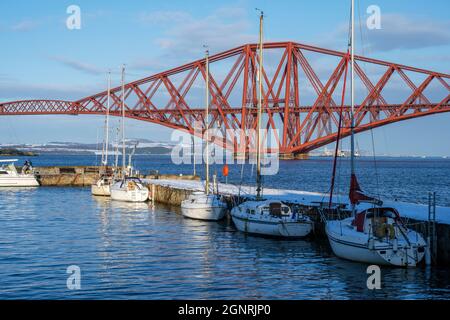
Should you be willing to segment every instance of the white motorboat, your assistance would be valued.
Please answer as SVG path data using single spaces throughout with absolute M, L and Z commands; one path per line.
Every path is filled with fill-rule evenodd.
M 349 260 L 371 264 L 399 266 L 404 267 L 414 267 L 422 260 L 425 254 L 426 242 L 420 234 L 407 228 L 402 221 L 398 212 L 394 208 L 380 207 L 366 209 L 355 216 L 341 220 L 328 221 L 326 224 L 326 233 L 333 251 L 337 256 Z
M 197 191 L 190 195 L 186 200 L 182 201 L 181 208 L 183 216 L 188 218 L 202 220 L 221 220 L 225 215 L 227 208 L 226 202 L 225 204 L 219 195 L 211 194 L 207 194 L 202 191 Z
M 264 200 L 262 197 L 261 156 L 261 140 L 260 136 L 262 112 L 262 76 L 258 77 L 259 92 L 258 93 L 258 105 L 256 137 L 257 138 L 256 145 L 257 150 L 256 155 L 257 172 L 256 177 L 256 197 L 254 201 L 247 201 L 235 207 L 231 211 L 231 217 L 237 229 L 243 232 L 268 236 L 289 237 L 305 237 L 313 230 L 313 226 L 309 218 L 299 213 L 293 213 L 289 206 L 276 199 L 270 200 Z M 261 11 L 260 21 L 259 54 L 259 75 L 263 74 L 263 19 L 264 15 Z
M 358 183 L 355 173 L 354 161 L 355 155 L 354 122 L 354 23 L 354 0 L 352 0 L 351 15 L 351 39 L 351 110 L 350 115 L 351 119 L 351 170 L 349 199 L 350 197 L 352 217 L 341 220 L 326 221 L 325 230 L 333 252 L 339 257 L 350 260 L 364 263 L 408 267 L 414 267 L 422 260 L 425 254 L 426 243 L 420 234 L 406 227 L 396 209 L 382 207 L 382 202 L 363 193 Z M 362 202 L 369 203 L 373 206 L 357 214 L 357 207 Z M 330 208 L 331 210 L 337 154 L 335 159 L 330 197 Z M 336 143 L 336 151 L 339 147 L 342 113 L 339 120 L 338 133 Z
M 110 195 L 112 200 L 131 202 L 146 202 L 149 198 L 149 191 L 147 187 L 139 178 L 133 177 L 126 177 L 121 180 L 114 183 L 110 188 Z
M 240 231 L 252 234 L 256 234 L 279 237 L 294 238 L 305 237 L 309 235 L 313 227 L 312 221 L 306 216 L 292 212 L 291 208 L 279 201 L 273 200 L 264 200 L 262 201 L 247 201 L 238 206 L 234 207 L 231 212 L 232 219 L 237 229 Z
M 34 187 L 39 186 L 39 182 L 38 182 L 31 166 L 25 166 L 22 168 L 22 172 L 18 172 L 14 164 L 19 159 L 7 159 L 3 160 L 0 160 L 0 187 Z
M 206 178 L 205 185 L 205 191 L 194 192 L 187 199 L 182 201 L 181 206 L 182 215 L 188 218 L 202 220 L 219 220 L 224 217 L 227 209 L 227 205 L 218 194 L 210 194 L 209 171 L 209 141 L 208 130 L 205 131 L 206 149 L 205 174 Z M 205 81 L 206 85 L 206 108 L 205 117 L 207 130 L 209 126 L 209 53 L 210 52 L 206 51 L 205 61 L 206 71 Z

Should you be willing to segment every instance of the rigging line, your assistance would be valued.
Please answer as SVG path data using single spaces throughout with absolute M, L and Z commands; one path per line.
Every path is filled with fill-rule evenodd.
M 99 130 L 97 126 L 96 131 L 96 142 L 95 146 L 96 146 L 95 158 L 94 162 L 95 160 L 95 165 L 99 164 L 98 163 L 98 159 L 99 143 Z
M 331 209 L 332 203 L 333 192 L 335 181 L 336 169 L 338 152 L 339 148 L 339 143 L 341 134 L 342 122 L 342 116 L 343 108 L 345 101 L 345 95 L 346 85 L 348 66 L 348 60 L 346 62 L 345 69 L 343 87 L 342 91 L 341 104 L 339 115 L 338 129 L 337 134 L 337 138 L 336 143 L 333 163 L 333 167 L 331 183 L 330 192 L 329 205 L 329 209 Z M 348 59 L 348 57 L 349 52 L 347 49 L 347 54 L 346 59 Z
M 341 106 L 339 112 L 339 117 L 336 143 L 335 148 L 333 163 L 330 192 L 329 203 L 329 210 L 332 206 L 332 201 L 335 182 L 336 170 L 338 153 L 339 149 L 339 143 L 341 135 L 342 123 L 342 116 L 343 108 L 345 101 L 345 94 L 347 78 L 348 66 L 348 58 L 350 50 L 350 46 L 352 45 L 353 41 L 351 37 L 351 19 L 352 15 L 350 10 L 349 29 L 348 38 L 346 60 L 344 78 L 341 99 Z
M 375 175 L 376 181 L 376 188 L 375 192 L 377 195 L 379 199 L 380 197 L 379 178 L 377 161 L 376 159 L 375 144 L 374 133 L 372 127 L 370 130 L 371 135 L 372 149 L 372 153 L 374 164 Z M 361 10 L 360 5 L 361 1 L 357 1 L 358 7 L 359 24 L 360 34 L 361 48 L 362 52 L 362 56 L 365 56 L 364 33 L 363 32 L 361 14 Z M 362 67 L 363 71 L 367 74 L 367 71 L 364 64 Z M 367 87 L 367 93 L 369 93 L 369 89 Z
M 331 208 L 333 192 L 334 187 L 335 183 L 335 177 L 337 162 L 337 153 L 339 149 L 338 143 L 340 135 L 341 125 L 342 110 L 342 106 L 341 106 L 339 114 L 338 129 L 338 137 L 336 143 L 335 151 L 333 159 L 333 163 L 332 176 L 331 184 L 327 191 L 330 195 L 329 206 Z M 349 51 L 349 49 L 351 45 L 351 9 L 350 7 L 349 20 L 348 29 L 348 33 L 347 54 Z M 347 77 L 345 74 L 344 83 L 345 83 Z M 325 194 L 322 198 L 322 200 L 324 200 L 326 196 Z M 347 73 L 347 63 L 345 72 Z M 345 94 L 343 91 L 343 96 L 345 96 Z M 339 167 L 339 173 L 340 171 L 340 165 Z
M 376 181 L 376 193 L 379 199 L 380 197 L 379 178 L 378 171 L 378 167 L 376 158 L 375 143 L 373 130 L 371 128 L 370 133 L 371 131 L 372 149 L 373 157 L 375 173 Z
M 342 160 L 338 158 L 337 161 L 337 181 L 336 185 L 337 187 L 337 191 L 336 193 L 338 202 L 342 201 L 341 200 L 341 196 L 342 178 Z

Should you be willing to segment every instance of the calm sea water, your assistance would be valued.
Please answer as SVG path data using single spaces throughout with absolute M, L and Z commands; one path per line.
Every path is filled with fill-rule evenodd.
M 89 188 L 42 187 L 34 189 L 0 189 L 0 298 L 11 299 L 234 299 L 450 299 L 450 281 L 447 268 L 432 268 L 402 269 L 382 268 L 382 290 L 367 290 L 366 265 L 342 260 L 333 256 L 326 242 L 301 241 L 284 241 L 247 236 L 236 231 L 231 222 L 227 220 L 217 223 L 196 221 L 182 218 L 179 208 L 159 205 L 152 209 L 148 204 L 129 204 L 91 197 Z M 439 205 L 450 206 L 450 159 L 389 159 L 377 159 L 376 168 L 372 159 L 359 159 L 358 174 L 363 188 L 387 198 L 426 203 L 428 191 L 437 191 Z M 279 175 L 265 178 L 266 186 L 324 192 L 328 189 L 331 166 L 330 159 L 315 159 L 306 161 L 281 161 Z M 192 174 L 192 165 L 174 166 L 167 156 L 136 156 L 136 164 L 142 171 L 158 170 L 162 173 Z M 33 159 L 33 165 L 93 165 L 97 159 L 92 156 L 42 156 Z M 81 268 L 81 290 L 68 290 L 66 284 L 68 275 L 66 270 L 72 264 Z M 344 159 L 339 167 L 338 189 L 345 193 L 348 162 Z M 230 166 L 229 182 L 240 182 L 241 166 Z M 244 182 L 251 182 L 251 166 L 246 166 Z

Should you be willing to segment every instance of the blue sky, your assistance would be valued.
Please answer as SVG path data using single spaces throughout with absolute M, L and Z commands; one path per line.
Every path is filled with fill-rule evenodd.
M 0 77 L 0 101 L 37 98 L 77 99 L 105 89 L 105 71 L 109 68 L 118 71 L 121 64 L 126 63 L 128 67 L 127 80 L 134 80 L 200 58 L 203 54 L 202 44 L 209 43 L 212 53 L 257 40 L 258 18 L 255 7 L 263 8 L 267 16 L 265 23 L 265 36 L 268 41 L 290 40 L 345 51 L 349 6 L 349 1 L 256 1 L 251 0 L 225 1 L 134 1 L 123 2 L 103 1 L 27 1 L 0 2 L 0 38 L 2 42 Z M 431 2 L 415 0 L 375 1 L 359 0 L 359 15 L 365 20 L 367 6 L 375 4 L 381 8 L 383 29 L 371 31 L 363 30 L 363 40 L 366 45 L 365 54 L 375 58 L 450 73 L 450 21 L 448 17 L 450 3 L 444 0 Z M 28 117 L 0 117 L 0 143 L 41 143 L 51 141 L 96 141 L 101 130 L 102 118 L 92 116 L 28 116 Z M 441 114 L 390 125 L 374 130 L 378 153 L 450 155 L 450 114 Z M 128 120 L 128 136 L 168 141 L 171 130 L 157 125 Z M 65 23 L 67 17 L 66 8 L 74 3 L 81 8 L 82 30 L 67 30 Z M 371 150 L 370 133 L 365 133 L 358 138 L 361 149 Z M 113 80 L 116 85 L 120 77 L 116 72 Z

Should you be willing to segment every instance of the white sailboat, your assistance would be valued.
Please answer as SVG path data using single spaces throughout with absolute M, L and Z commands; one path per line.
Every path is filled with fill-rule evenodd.
M 39 186 L 39 182 L 37 180 L 32 168 L 30 166 L 22 168 L 22 172 L 18 172 L 14 164 L 19 159 L 7 159 L 3 160 L 0 160 L 0 187 L 34 187 Z
M 326 221 L 326 233 L 333 251 L 337 256 L 345 259 L 364 263 L 373 264 L 407 267 L 415 267 L 424 257 L 425 253 L 426 243 L 422 236 L 417 232 L 407 228 L 401 219 L 397 210 L 393 208 L 381 207 L 373 207 L 356 214 L 356 216 L 341 220 Z
M 262 111 L 262 76 L 263 54 L 263 19 L 264 15 L 261 10 L 260 20 L 259 59 L 259 71 L 258 75 L 259 87 L 257 130 L 257 139 L 256 143 L 257 151 L 257 173 L 256 177 L 257 189 L 256 199 L 253 201 L 247 201 L 235 207 L 231 211 L 231 216 L 236 228 L 240 231 L 248 233 L 269 236 L 293 238 L 305 237 L 312 231 L 313 225 L 309 217 L 293 212 L 290 207 L 278 200 L 264 200 L 261 195 L 262 190 L 261 167 L 261 148 L 260 135 Z
M 193 192 L 186 200 L 182 201 L 181 206 L 182 215 L 188 218 L 202 220 L 220 220 L 225 216 L 227 205 L 221 198 L 219 195 L 210 192 L 209 171 L 209 136 L 208 132 L 209 126 L 209 53 L 207 49 L 205 59 L 206 104 L 205 121 L 206 158 L 205 163 L 205 190 L 201 191 Z
M 111 198 L 112 200 L 132 202 L 146 202 L 149 198 L 149 191 L 147 187 L 139 178 L 135 177 L 131 177 L 125 176 L 124 178 L 114 183 L 111 187 Z
M 424 258 L 426 243 L 420 234 L 408 228 L 403 222 L 397 210 L 393 208 L 382 207 L 382 202 L 363 194 L 356 178 L 354 166 L 355 150 L 354 129 L 354 0 L 352 0 L 351 14 L 352 18 L 351 29 L 351 84 L 351 167 L 350 200 L 352 207 L 352 216 L 342 220 L 334 220 L 326 222 L 325 230 L 333 252 L 339 257 L 349 260 L 373 264 L 409 267 L 415 266 Z M 372 206 L 356 214 L 356 205 L 362 202 L 371 203 Z
M 99 196 L 110 196 L 111 192 L 110 188 L 112 183 L 114 179 L 113 175 L 109 174 L 108 169 L 108 158 L 109 136 L 109 122 L 110 100 L 111 74 L 111 71 L 108 74 L 108 81 L 107 106 L 105 122 L 105 139 L 102 151 L 102 161 L 103 171 L 98 179 L 95 183 L 91 185 L 91 191 L 92 195 Z
M 126 158 L 125 135 L 125 108 L 124 104 L 125 96 L 124 82 L 125 68 L 123 65 L 122 70 L 122 178 L 111 186 L 111 200 L 134 202 L 144 202 L 148 200 L 149 196 L 149 191 L 147 187 L 140 179 L 136 177 L 132 177 L 131 162 L 131 156 L 130 159 L 130 163 L 128 169 L 126 166 Z

